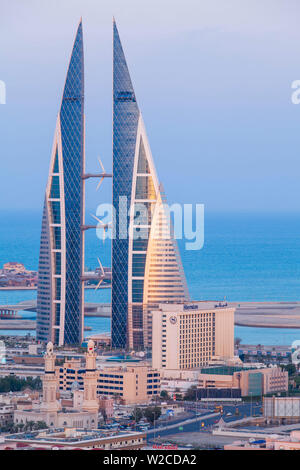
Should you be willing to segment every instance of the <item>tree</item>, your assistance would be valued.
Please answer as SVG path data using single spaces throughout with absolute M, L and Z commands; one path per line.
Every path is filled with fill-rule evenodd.
M 29 421 L 25 423 L 24 427 L 24 431 L 31 430 L 29 431 L 33 430 L 34 427 L 36 423 L 33 421 Z
M 0 378 L 0 393 L 6 393 L 12 391 L 12 392 L 19 391 L 23 390 L 28 387 L 34 390 L 40 390 L 42 387 L 42 383 L 40 378 L 39 377 L 35 378 L 29 377 L 25 379 L 22 379 L 15 376 L 8 376 Z
M 24 427 L 24 424 L 22 423 L 20 423 L 16 425 L 16 427 L 18 431 L 19 432 L 23 431 Z
M 288 375 L 291 376 L 295 374 L 296 374 L 297 370 L 296 366 L 294 365 L 296 364 L 290 363 L 285 365 L 281 364 L 280 366 L 282 370 L 284 370 L 288 371 Z
M 106 410 L 103 408 L 101 411 L 102 416 L 104 421 L 104 423 L 106 423 L 108 418 L 107 415 Z
M 134 410 L 133 414 L 132 414 L 131 418 L 135 420 L 137 424 L 141 419 L 142 419 L 144 415 L 143 416 L 143 412 L 140 408 L 136 407 Z
M 184 398 L 184 400 L 190 401 L 194 401 L 197 400 L 197 387 L 196 385 L 192 385 L 186 392 Z
M 149 407 L 144 410 L 144 416 L 152 425 L 161 415 L 161 408 L 159 407 Z
M 242 339 L 238 337 L 236 337 L 235 340 L 235 346 L 238 347 L 240 346 Z
M 166 400 L 169 400 L 170 398 L 170 397 L 167 391 L 166 390 L 162 390 L 160 394 L 160 397 Z
M 48 427 L 46 423 L 47 422 L 41 421 L 39 421 L 34 424 L 34 429 L 37 430 L 43 429 L 47 429 Z

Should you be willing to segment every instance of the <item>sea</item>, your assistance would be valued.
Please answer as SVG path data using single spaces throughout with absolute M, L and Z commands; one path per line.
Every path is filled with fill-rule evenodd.
M 202 250 L 186 250 L 186 240 L 177 240 L 181 255 L 190 294 L 192 300 L 264 301 L 300 301 L 300 213 L 226 213 L 206 212 L 204 227 L 204 244 Z M 23 263 L 27 269 L 38 270 L 39 242 L 41 226 L 41 211 L 0 211 L 0 268 L 6 261 L 17 261 Z M 295 340 L 300 339 L 300 329 L 262 328 L 235 326 L 235 335 L 241 339 L 243 344 L 289 345 Z M 103 266 L 111 266 L 111 241 L 99 239 L 93 229 L 86 232 L 85 253 L 85 267 L 93 269 L 97 267 L 99 258 Z M 13 304 L 26 300 L 36 298 L 36 291 L 6 291 L 0 290 L 0 304 Z M 86 331 L 85 335 L 110 331 L 110 319 L 102 318 L 85 318 L 85 325 L 91 327 L 92 331 Z M 110 302 L 111 289 L 85 289 L 85 302 Z M 29 312 L 19 312 L 23 317 L 34 319 L 36 314 Z M 28 331 L 9 331 L 5 330 L 5 334 L 26 334 Z

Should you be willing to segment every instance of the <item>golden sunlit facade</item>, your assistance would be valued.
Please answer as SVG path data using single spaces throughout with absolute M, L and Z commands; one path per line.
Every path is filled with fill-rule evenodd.
M 135 349 L 151 347 L 152 339 L 152 320 L 151 311 L 163 302 L 175 303 L 187 301 L 189 297 L 183 269 L 176 241 L 172 236 L 172 229 L 168 212 L 163 200 L 162 190 L 157 177 L 143 121 L 140 114 L 138 125 L 131 200 L 134 204 L 130 215 L 129 234 L 128 295 L 128 327 L 129 347 Z

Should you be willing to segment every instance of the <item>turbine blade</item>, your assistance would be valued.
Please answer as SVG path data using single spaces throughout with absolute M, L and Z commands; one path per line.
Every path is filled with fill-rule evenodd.
M 103 281 L 103 279 L 101 279 L 97 285 L 95 289 L 95 291 L 98 289 Z
M 104 179 L 104 177 L 101 177 L 97 185 L 96 190 L 96 191 L 99 190 L 100 187 Z
M 100 219 L 96 216 L 92 214 L 90 215 L 97 221 L 98 221 L 99 224 L 103 226 L 104 226 L 104 224 L 101 219 Z
M 101 262 L 98 256 L 97 260 L 98 258 L 98 262 L 103 276 L 104 276 L 104 270 Z
M 103 172 L 104 174 L 105 172 L 105 170 L 101 160 L 99 156 L 98 159 L 98 160 Z

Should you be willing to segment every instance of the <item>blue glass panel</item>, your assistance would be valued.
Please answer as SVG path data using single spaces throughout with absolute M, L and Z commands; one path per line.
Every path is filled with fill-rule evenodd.
M 58 156 L 58 149 L 56 148 L 55 158 L 54 163 L 53 169 L 53 173 L 59 173 L 59 169 Z
M 52 198 L 59 199 L 60 197 L 59 177 L 58 175 L 57 175 L 56 175 L 52 177 L 51 188 L 50 193 L 50 197 Z

